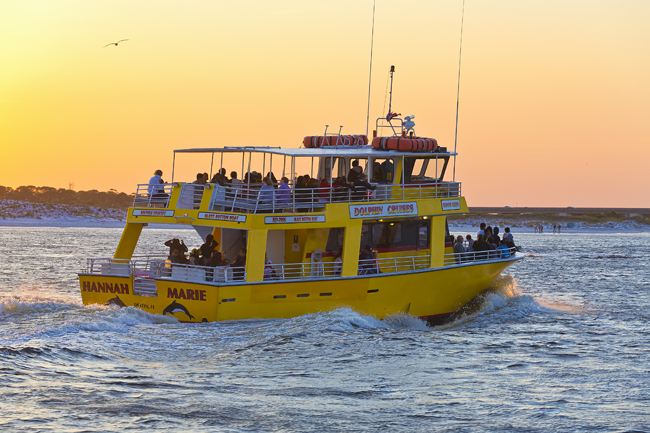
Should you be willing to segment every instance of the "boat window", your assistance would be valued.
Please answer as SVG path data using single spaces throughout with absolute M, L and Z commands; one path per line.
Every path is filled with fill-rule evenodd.
M 370 245 L 371 243 L 370 228 L 369 224 L 363 224 L 361 230 L 361 239 L 360 244 L 362 248 L 367 245 Z
M 344 228 L 331 228 L 329 232 L 328 238 L 326 246 L 326 251 L 339 251 L 343 247 L 344 233 Z
M 429 245 L 429 224 L 427 223 L 420 223 L 418 226 L 418 246 L 421 247 L 428 247 Z
M 345 159 L 338 157 L 332 158 L 328 157 L 324 157 L 324 175 L 321 177 L 325 179 L 329 182 L 330 177 L 330 173 L 332 173 L 331 177 L 334 179 L 341 176 L 345 176 Z M 333 160 L 333 172 L 331 169 L 330 164 L 332 164 Z
M 442 181 L 450 158 L 447 156 L 437 158 L 437 168 L 436 165 L 436 157 L 429 157 L 405 157 L 405 169 L 404 178 L 406 183 L 413 182 L 427 182 Z
M 389 158 L 385 159 L 373 159 L 373 169 L 371 175 L 371 181 L 379 183 L 392 183 L 394 178 L 394 165 L 392 159 Z
M 383 223 L 372 224 L 372 244 L 377 246 L 388 247 L 395 246 L 401 243 L 401 222 L 387 222 Z

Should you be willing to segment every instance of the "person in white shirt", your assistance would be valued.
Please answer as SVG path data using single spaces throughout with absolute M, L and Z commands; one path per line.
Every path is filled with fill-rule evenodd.
M 161 177 L 163 173 L 162 170 L 156 170 L 153 177 L 150 178 L 149 183 L 148 191 L 151 196 L 156 195 L 154 194 L 164 193 L 164 189 L 160 185 L 165 183 Z

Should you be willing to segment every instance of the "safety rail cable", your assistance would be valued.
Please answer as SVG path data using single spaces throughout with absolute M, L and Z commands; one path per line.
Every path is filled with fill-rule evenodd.
M 158 185 L 144 184 L 138 184 L 133 204 L 134 207 L 160 207 L 164 208 L 168 207 L 173 187 L 173 183 L 166 183 Z
M 474 262 L 482 260 L 504 260 L 512 257 L 517 253 L 517 249 L 513 247 L 509 247 L 511 248 L 483 251 L 475 251 L 459 253 L 454 253 L 444 254 L 444 265 L 451 265 Z
M 186 183 L 182 184 L 177 206 L 178 209 L 198 209 L 201 203 L 205 189 L 210 189 L 212 185 L 205 184 L 201 184 Z

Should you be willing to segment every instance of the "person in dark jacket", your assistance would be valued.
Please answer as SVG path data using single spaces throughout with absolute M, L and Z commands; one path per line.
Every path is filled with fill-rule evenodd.
M 473 244 L 473 248 L 476 253 L 475 256 L 476 259 L 488 259 L 488 251 L 493 250 L 490 244 L 484 240 L 484 235 L 478 235 L 477 240 Z
M 375 190 L 377 187 L 367 182 L 365 173 L 359 173 L 358 177 L 354 183 L 354 192 L 353 194 L 354 200 L 360 201 L 365 199 L 366 191 L 369 190 Z
M 237 268 L 241 268 L 245 267 L 246 261 L 246 249 L 242 248 L 239 252 L 238 256 L 235 259 L 230 266 Z M 240 269 L 236 269 L 233 273 L 233 279 L 238 280 L 244 280 L 244 271 Z
M 210 260 L 214 251 L 216 250 L 219 244 L 214 239 L 213 234 L 208 234 L 206 237 L 205 243 L 201 245 L 200 249 L 202 257 L 207 258 L 207 260 Z
M 180 240 L 180 242 L 178 238 L 174 238 L 170 240 L 169 240 L 164 243 L 164 245 L 169 247 L 170 248 L 169 253 L 170 257 L 172 255 L 172 251 L 173 249 L 177 249 L 182 253 L 188 252 L 188 248 L 185 246 L 184 241 Z

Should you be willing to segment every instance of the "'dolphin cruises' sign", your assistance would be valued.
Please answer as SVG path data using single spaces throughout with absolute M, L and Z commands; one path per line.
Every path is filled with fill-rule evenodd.
M 361 205 L 353 205 L 349 206 L 350 218 L 361 218 L 384 217 L 390 217 L 410 215 L 418 215 L 417 202 L 403 202 L 401 203 L 375 204 Z

